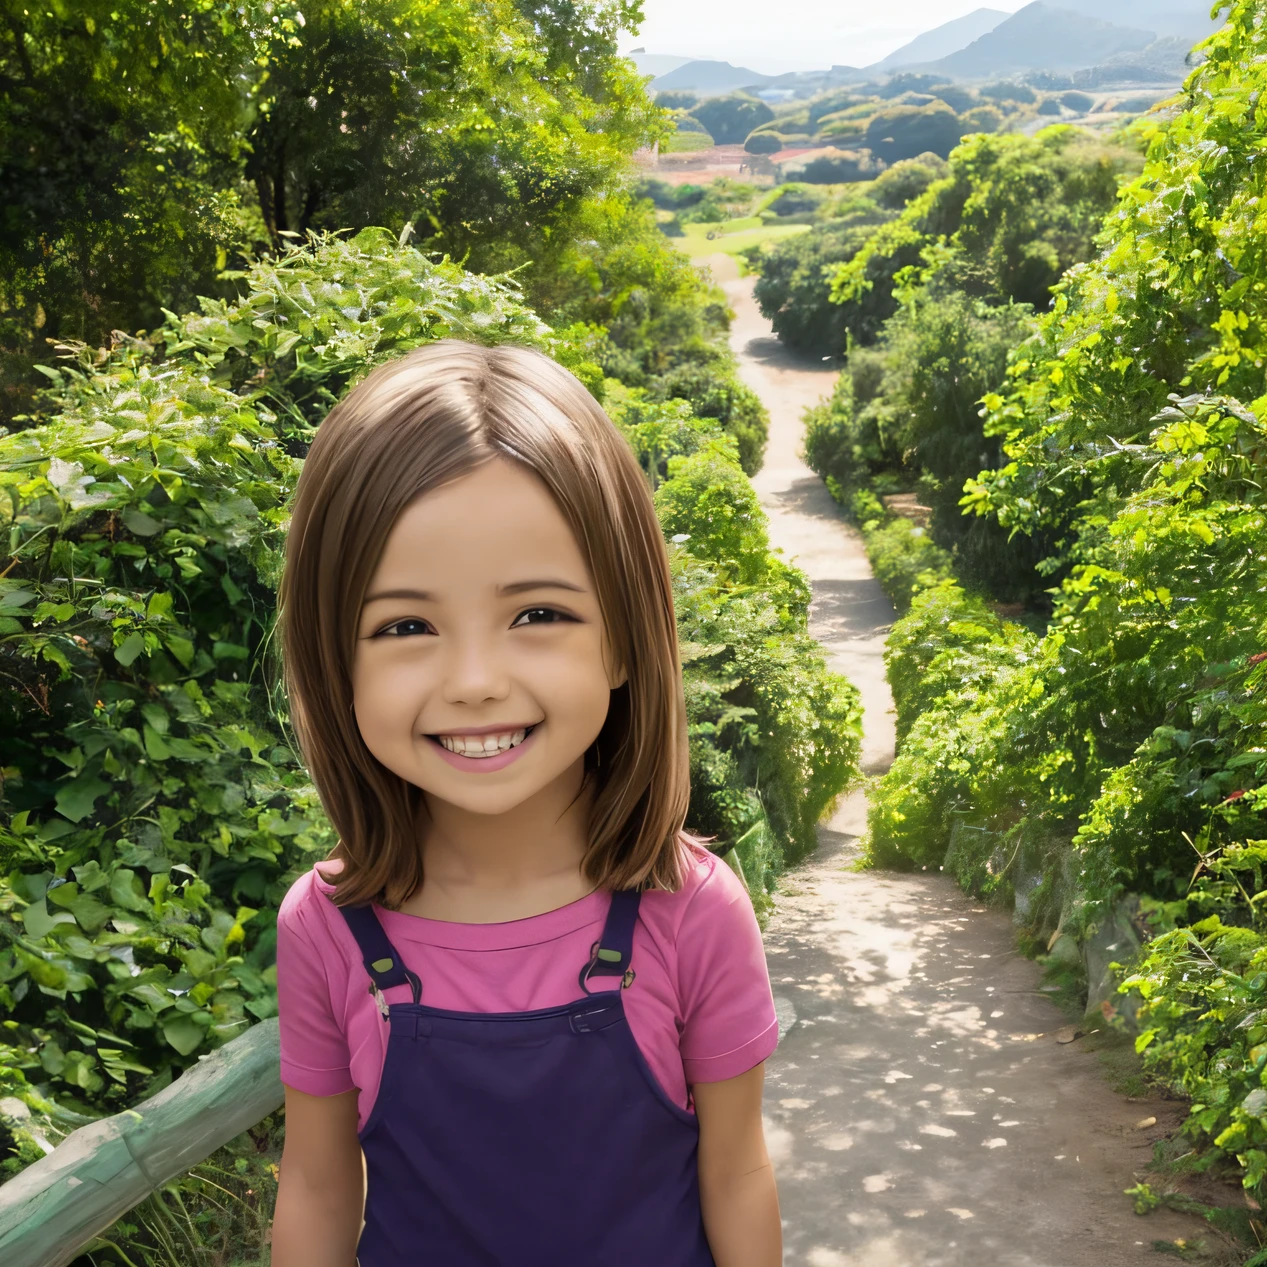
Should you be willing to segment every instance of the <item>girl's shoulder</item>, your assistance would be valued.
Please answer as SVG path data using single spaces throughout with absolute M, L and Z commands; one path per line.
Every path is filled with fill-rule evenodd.
M 676 940 L 699 930 L 738 920 L 744 923 L 755 919 L 747 890 L 743 882 L 726 861 L 693 839 L 683 840 L 682 885 L 677 891 L 649 890 L 643 894 L 640 911 L 644 920 L 659 925 Z
M 300 874 L 292 883 L 283 898 L 278 911 L 277 922 L 279 937 L 292 933 L 311 943 L 327 945 L 341 941 L 337 926 L 342 923 L 338 910 L 330 899 L 335 887 L 318 870 L 319 865 L 327 874 L 335 875 L 341 869 L 342 863 L 338 861 L 323 861 Z

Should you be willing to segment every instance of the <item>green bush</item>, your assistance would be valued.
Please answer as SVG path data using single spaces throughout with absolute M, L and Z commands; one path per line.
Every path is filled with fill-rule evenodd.
M 1003 81 L 984 85 L 978 89 L 979 95 L 992 100 L 1009 103 L 1032 104 L 1037 100 L 1037 95 L 1033 88 L 1025 84 Z
M 1007 388 L 985 397 L 986 431 L 1003 438 L 1002 463 L 971 484 L 964 502 L 1017 532 L 1048 540 L 1048 574 L 1063 575 L 1047 631 L 1010 664 L 997 631 L 984 641 L 1001 666 L 992 679 L 977 657 L 961 668 L 946 660 L 948 689 L 930 704 L 909 680 L 938 677 L 941 654 L 963 655 L 962 636 L 927 625 L 896 649 L 907 704 L 928 704 L 909 724 L 898 760 L 882 784 L 871 826 L 875 858 L 945 867 L 972 888 L 1015 898 L 1016 918 L 1045 942 L 1057 928 L 1083 947 L 1129 901 L 1139 908 L 1145 944 L 1127 965 L 1121 1024 L 1133 1014 L 1146 1067 L 1193 1099 L 1185 1126 L 1199 1168 L 1238 1174 L 1254 1202 L 1267 1201 L 1267 936 L 1261 910 L 1267 825 L 1267 510 L 1262 481 L 1267 439 L 1262 373 L 1267 327 L 1259 210 L 1264 191 L 1252 118 L 1267 76 L 1267 35 L 1258 4 L 1232 4 L 1227 26 L 1210 41 L 1173 117 L 1152 117 L 1139 133 L 1149 145 L 1144 173 L 1126 188 L 1094 259 L 1069 270 L 1051 309 L 1013 354 Z
M 1095 99 L 1084 92 L 1070 91 L 1062 94 L 1059 99 L 1062 105 L 1078 113 L 1088 113 L 1095 104 Z
M 835 184 L 867 181 L 884 171 L 884 164 L 864 149 L 856 151 L 832 146 L 803 162 L 786 164 L 783 169 L 785 178 L 798 180 L 813 184 Z
M 719 145 L 740 144 L 758 126 L 774 119 L 774 113 L 765 102 L 743 93 L 735 93 L 706 99 L 690 112 Z
M 846 345 L 846 315 L 841 306 L 830 302 L 830 285 L 824 274 L 832 265 L 847 261 L 856 254 L 886 215 L 872 203 L 869 214 L 872 223 L 859 223 L 854 220 L 829 222 L 783 241 L 758 258 L 759 276 L 754 289 L 755 299 L 781 341 L 797 351 L 819 356 L 839 355 Z
M 867 148 L 880 159 L 889 164 L 930 152 L 946 159 L 965 132 L 955 112 L 943 103 L 939 101 L 923 106 L 895 106 L 874 115 L 868 123 L 865 136 Z
M 745 151 L 755 155 L 767 155 L 777 153 L 783 149 L 783 141 L 776 133 L 755 131 L 749 135 L 744 144 Z
M 204 1052 L 275 1012 L 274 918 L 292 878 L 327 853 L 333 841 L 311 785 L 290 744 L 284 702 L 274 695 L 268 657 L 285 506 L 313 427 L 347 387 L 376 363 L 439 336 L 518 341 L 550 350 L 604 396 L 660 495 L 664 515 L 714 561 L 675 549 L 681 635 L 690 676 L 693 768 L 712 772 L 691 805 L 720 847 L 740 846 L 758 904 L 785 860 L 810 848 L 815 820 L 855 769 L 860 730 L 856 691 L 827 669 L 805 626 L 810 591 L 803 575 L 770 554 L 754 493 L 738 465 L 739 442 L 717 419 L 696 417 L 688 402 L 605 379 L 589 355 L 605 346 L 591 326 L 554 336 L 505 279 L 475 277 L 371 229 L 350 240 L 323 238 L 239 277 L 244 297 L 169 319 L 151 343 L 129 339 L 108 353 L 78 347 L 56 375 L 44 424 L 0 439 L 11 563 L 0 581 L 0 665 L 14 688 L 0 697 L 0 1006 L 0 1093 L 24 1101 L 32 1116 L 5 1120 L 8 1174 L 44 1154 L 37 1141 L 152 1094 Z
M 925 192 L 933 183 L 948 176 L 950 169 L 945 160 L 934 154 L 928 153 L 898 162 L 876 178 L 871 191 L 871 196 L 879 205 L 892 210 L 900 211 L 911 201 Z

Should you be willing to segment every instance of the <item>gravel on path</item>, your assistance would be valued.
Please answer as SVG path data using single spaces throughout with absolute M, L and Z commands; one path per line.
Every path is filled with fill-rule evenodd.
M 779 1178 L 787 1267 L 1111 1267 L 1159 1260 L 1153 1242 L 1215 1241 L 1204 1222 L 1163 1208 L 1142 1219 L 1124 1195 L 1150 1158 L 1154 1141 L 1173 1131 L 1182 1113 L 1175 1102 L 1130 1099 L 1110 1089 L 1100 1059 L 1083 1044 L 1055 1041 L 1067 1019 L 1043 991 L 1040 969 L 1019 952 L 1010 918 L 977 902 L 940 874 L 853 871 L 865 820 L 865 790 L 848 796 L 821 829 L 816 853 L 784 877 L 765 938 L 782 1039 L 767 1067 L 767 1136 Z M 770 520 L 770 540 L 811 577 L 814 595 L 810 622 L 832 665 L 855 681 L 865 702 L 863 770 L 878 775 L 893 761 L 893 714 L 881 652 L 895 612 L 872 576 L 858 536 L 844 523 L 826 489 L 799 457 L 802 411 L 833 388 L 832 372 L 791 355 L 773 338 L 731 256 L 708 260 L 736 315 L 731 334 L 744 380 L 763 397 L 772 418 L 766 464 L 754 481 Z

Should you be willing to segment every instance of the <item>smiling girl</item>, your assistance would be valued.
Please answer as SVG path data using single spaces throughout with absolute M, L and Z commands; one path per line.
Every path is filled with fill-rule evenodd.
M 778 1201 L 760 1120 L 763 1067 L 778 1033 L 758 927 L 739 878 L 682 830 L 689 797 L 686 723 L 667 556 L 645 479 L 622 436 L 575 377 L 539 353 L 446 340 L 373 371 L 320 426 L 297 487 L 281 594 L 281 625 L 290 704 L 309 769 L 340 840 L 333 853 L 292 885 L 278 915 L 278 984 L 287 1129 L 271 1248 L 273 1267 L 774 1267 L 782 1261 Z

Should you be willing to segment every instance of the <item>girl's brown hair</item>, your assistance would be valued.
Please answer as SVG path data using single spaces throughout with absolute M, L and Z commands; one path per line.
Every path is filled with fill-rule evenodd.
M 297 484 L 279 598 L 281 643 L 293 723 L 317 789 L 340 840 L 329 857 L 343 862 L 335 881 L 337 903 L 398 906 L 423 882 L 418 829 L 422 792 L 380 764 L 364 745 L 352 709 L 352 665 L 363 596 L 395 521 L 417 498 L 497 457 L 520 463 L 545 483 L 572 529 L 594 581 L 612 652 L 629 677 L 613 694 L 608 719 L 585 761 L 592 815 L 583 873 L 597 888 L 679 887 L 689 786 L 686 723 L 667 554 L 646 481 L 625 439 L 577 378 L 541 353 L 513 345 L 489 348 L 449 339 L 434 343 L 373 370 L 321 423 Z

